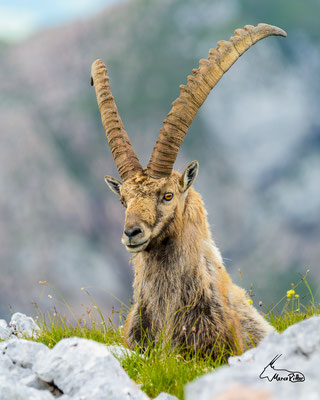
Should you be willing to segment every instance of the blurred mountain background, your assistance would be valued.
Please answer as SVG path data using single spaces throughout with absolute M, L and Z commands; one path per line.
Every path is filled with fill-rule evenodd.
M 200 160 L 200 173 L 194 185 L 205 201 L 213 234 L 234 281 L 249 289 L 253 283 L 254 300 L 269 304 L 277 302 L 306 269 L 310 269 L 310 283 L 317 296 L 320 279 L 320 115 L 319 111 L 320 89 L 319 71 L 320 59 L 320 3 L 315 0 L 293 0 L 256 2 L 251 0 L 137 0 L 113 3 L 97 1 L 89 16 L 83 14 L 59 20 L 54 26 L 45 23 L 12 41 L 3 33 L 0 46 L 0 255 L 0 318 L 8 318 L 11 309 L 33 314 L 33 301 L 39 304 L 43 311 L 60 305 L 46 295 L 58 296 L 50 289 L 44 293 L 38 281 L 46 281 L 62 294 L 78 317 L 91 301 L 80 287 L 91 286 L 90 292 L 102 310 L 109 313 L 112 307 L 119 308 L 115 295 L 128 305 L 131 297 L 133 273 L 129 256 L 120 241 L 125 213 L 118 199 L 104 184 L 104 174 L 118 176 L 102 127 L 94 90 L 90 85 L 90 64 L 97 58 L 103 59 L 107 66 L 113 94 L 126 129 L 143 165 L 147 163 L 162 123 L 188 74 L 218 41 L 232 36 L 234 29 L 263 22 L 279 26 L 288 32 L 287 39 L 271 37 L 260 42 L 241 57 L 211 93 L 190 128 L 175 165 L 180 172 L 194 159 Z M 23 17 L 23 11 L 10 19 Z

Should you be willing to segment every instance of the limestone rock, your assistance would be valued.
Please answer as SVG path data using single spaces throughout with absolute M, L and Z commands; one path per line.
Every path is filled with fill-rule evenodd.
M 120 358 L 132 353 L 121 346 L 107 346 L 90 340 L 75 338 L 61 340 L 52 350 L 43 344 L 19 338 L 13 334 L 10 339 L 0 343 L 0 400 L 51 400 L 55 398 L 62 400 L 110 399 L 121 400 L 147 400 L 148 398 L 129 378 L 111 351 Z M 28 326 L 22 324 L 18 325 L 26 332 Z M 15 321 L 29 321 L 19 317 Z M 30 321 L 29 328 L 34 329 L 34 325 Z
M 8 327 L 7 323 L 4 319 L 0 319 L 0 340 L 5 340 L 10 337 L 10 336 L 12 333 L 11 329 Z
M 29 385 L 30 378 L 34 375 L 31 369 L 27 367 L 30 363 L 30 355 L 26 358 L 25 362 L 21 362 L 23 356 L 26 352 L 17 357 L 12 350 L 18 340 L 14 339 L 9 342 L 4 342 L 0 343 L 0 396 L 1 400 L 52 400 L 53 398 L 49 390 L 44 391 L 44 390 L 39 391 Z M 7 346 L 11 348 L 11 352 L 15 359 L 20 361 L 12 360 L 7 353 Z M 21 365 L 27 365 L 24 367 Z
M 241 357 L 233 357 L 229 359 L 229 366 L 221 367 L 215 371 L 203 376 L 186 386 L 186 400 L 203 400 L 238 399 L 241 393 L 248 393 L 244 398 L 253 398 L 251 393 L 256 393 L 256 398 L 267 398 L 271 400 L 297 400 L 302 398 L 311 399 L 320 399 L 320 387 L 318 383 L 318 373 L 317 369 L 320 362 L 320 317 L 313 317 L 290 327 L 281 334 L 273 333 L 269 335 L 256 347 L 246 352 Z M 272 378 L 277 374 L 285 378 L 290 371 L 297 371 L 303 374 L 306 379 L 302 382 L 278 381 Z M 273 370 L 269 364 L 277 355 L 281 355 L 273 364 Z M 270 380 L 266 377 L 262 379 L 258 376 L 267 368 L 263 374 L 269 376 Z M 288 372 L 278 370 L 288 370 Z M 234 397 L 236 392 L 238 397 Z
M 122 346 L 118 345 L 109 345 L 111 346 L 107 346 L 107 349 L 120 361 L 126 357 L 131 355 L 135 353 L 131 350 Z
M 123 400 L 127 399 L 140 400 L 147 399 L 147 396 L 137 388 L 133 384 L 114 356 L 108 351 L 107 346 L 90 340 L 79 338 L 62 339 L 49 353 L 46 357 L 39 356 L 33 366 L 34 372 L 43 380 L 47 382 L 54 382 L 57 387 L 65 394 L 69 396 L 73 399 L 79 399 L 83 400 L 90 399 L 101 400 L 106 399 Z
M 18 338 L 25 337 L 36 338 L 40 330 L 39 326 L 36 323 L 31 317 L 29 317 L 22 313 L 14 313 L 8 326 L 7 322 L 4 319 L 0 319 L 0 340 L 5 340 L 11 337 L 20 337 Z
M 22 339 L 10 339 L 9 341 L 2 343 L 1 349 L 3 354 L 6 354 L 11 360 L 15 364 L 26 369 L 27 368 L 32 368 L 36 358 L 41 352 L 40 356 L 43 357 L 50 351 L 48 347 L 41 343 L 39 343 Z
M 178 400 L 178 398 L 177 397 L 164 392 L 160 393 L 154 400 Z
M 36 323 L 33 319 L 34 318 L 29 317 L 22 313 L 13 313 L 9 326 L 12 331 L 12 333 L 18 337 L 29 336 L 27 337 L 32 337 L 36 338 L 37 337 L 40 330 L 39 326 Z
M 54 400 L 53 396 L 50 392 L 41 390 L 41 391 L 35 389 L 24 385 L 18 382 L 14 379 L 9 375 L 0 375 L 0 386 L 1 400 Z

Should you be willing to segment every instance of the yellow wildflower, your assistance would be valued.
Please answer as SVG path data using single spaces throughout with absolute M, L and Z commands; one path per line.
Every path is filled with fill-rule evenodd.
M 248 303 L 251 304 L 253 304 L 253 300 L 252 299 L 248 299 Z
M 299 294 L 295 294 L 295 298 L 299 298 Z
M 287 293 L 287 297 L 290 298 L 295 294 L 295 292 L 292 288 L 291 290 L 288 290 Z

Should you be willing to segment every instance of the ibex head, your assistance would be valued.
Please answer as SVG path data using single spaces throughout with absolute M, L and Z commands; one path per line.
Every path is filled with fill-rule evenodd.
M 198 170 L 198 162 L 194 160 L 186 169 L 182 176 L 173 170 L 169 177 L 156 179 L 142 172 L 138 172 L 135 176 L 126 180 L 122 183 L 114 178 L 108 176 L 104 178 L 112 191 L 119 195 L 122 203 L 126 209 L 126 215 L 122 242 L 130 252 L 137 252 L 145 250 L 149 244 L 157 243 L 156 239 L 163 239 L 169 232 L 168 230 L 173 220 L 183 213 L 186 196 L 186 193 L 196 177 Z
M 105 177 L 106 182 L 113 192 L 120 196 L 120 200 L 126 209 L 126 216 L 122 242 L 130 252 L 139 252 L 147 249 L 154 239 L 165 236 L 170 224 L 183 212 L 188 190 L 196 177 L 198 172 L 198 161 L 192 162 L 181 175 L 172 170 L 179 150 L 187 131 L 199 109 L 212 89 L 231 66 L 245 51 L 258 41 L 271 35 L 286 36 L 285 32 L 279 28 L 265 24 L 260 24 L 256 27 L 250 26 L 235 31 L 235 35 L 228 41 L 219 41 L 217 49 L 210 50 L 208 59 L 202 59 L 198 69 L 194 69 L 192 75 L 188 77 L 188 84 L 180 86 L 181 91 L 180 95 L 172 104 L 172 108 L 164 122 L 147 168 L 143 169 L 131 144 L 123 125 L 110 89 L 109 81 L 104 63 L 99 59 L 92 64 L 91 81 L 95 88 L 103 125 L 117 167 L 123 182 L 109 176 Z

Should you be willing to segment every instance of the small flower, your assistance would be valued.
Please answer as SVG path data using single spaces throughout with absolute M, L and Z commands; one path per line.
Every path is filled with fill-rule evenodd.
M 295 294 L 295 298 L 299 298 L 299 294 Z
M 259 306 L 262 307 L 262 301 L 260 300 L 259 302 Z
M 252 299 L 248 299 L 248 302 L 250 305 L 253 304 L 253 300 Z
M 290 298 L 295 294 L 295 292 L 292 288 L 291 290 L 288 290 L 287 293 L 287 297 Z
M 52 299 L 52 295 L 48 294 L 48 298 Z
M 39 281 L 40 286 L 41 285 L 44 285 L 48 282 L 46 281 Z

